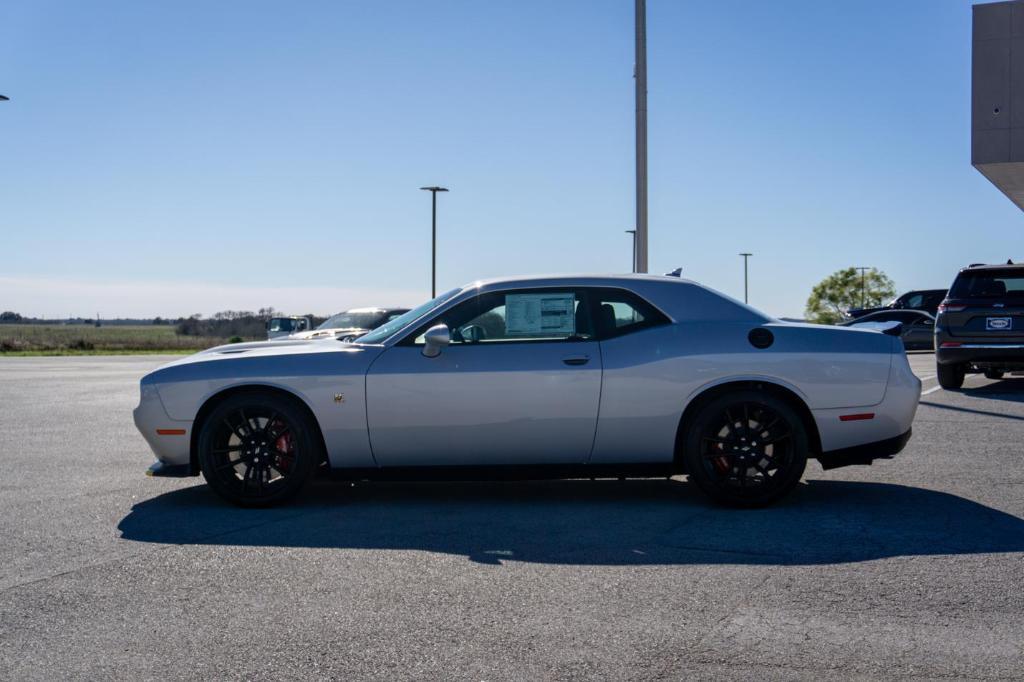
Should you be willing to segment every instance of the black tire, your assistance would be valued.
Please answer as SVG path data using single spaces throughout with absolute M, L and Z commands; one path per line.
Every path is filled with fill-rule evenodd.
M 204 478 L 214 492 L 231 503 L 246 507 L 265 507 L 279 504 L 295 496 L 309 480 L 321 459 L 322 447 L 309 414 L 292 400 L 269 393 L 248 392 L 230 396 L 215 408 L 204 421 L 198 439 L 198 456 Z
M 989 369 L 984 371 L 984 376 L 991 380 L 1001 380 L 1004 376 L 1004 372 L 1000 370 Z
M 809 441 L 805 425 L 799 414 L 785 401 L 771 394 L 753 390 L 742 390 L 716 397 L 701 408 L 687 426 L 683 454 L 689 477 L 701 491 L 717 502 L 731 506 L 758 507 L 770 504 L 793 490 L 799 483 L 807 463 Z
M 965 379 L 966 367 L 962 364 L 937 364 L 936 368 L 939 385 L 944 389 L 949 390 L 957 390 L 961 388 Z

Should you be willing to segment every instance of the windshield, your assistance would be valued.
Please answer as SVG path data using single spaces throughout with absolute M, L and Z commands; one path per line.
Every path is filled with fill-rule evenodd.
M 342 312 L 331 317 L 316 328 L 320 329 L 351 328 L 372 330 L 383 321 L 384 313 L 383 309 L 378 311 L 362 312 Z
M 292 332 L 297 330 L 300 326 L 300 320 L 295 320 L 288 318 L 272 318 L 268 329 L 273 332 Z
M 1017 268 L 1001 270 L 994 269 L 964 272 L 960 273 L 949 293 L 949 298 L 1004 298 L 1024 300 L 1024 269 Z
M 373 344 L 380 343 L 402 328 L 448 300 L 461 291 L 460 287 L 444 293 L 429 301 L 390 321 L 369 333 L 357 339 L 356 343 Z

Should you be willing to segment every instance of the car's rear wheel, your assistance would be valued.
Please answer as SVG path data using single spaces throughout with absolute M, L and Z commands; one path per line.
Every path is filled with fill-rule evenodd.
M 320 450 L 310 416 L 291 400 L 274 394 L 242 393 L 227 398 L 211 412 L 201 428 L 198 440 L 198 456 L 204 478 L 213 490 L 224 499 L 241 506 L 258 507 L 274 505 L 293 497 L 311 477 L 320 458 Z
M 1004 372 L 1000 370 L 990 369 L 984 371 L 984 376 L 991 380 L 1001 380 L 1004 376 Z
M 802 419 L 788 403 L 770 394 L 749 390 L 722 395 L 703 406 L 690 423 L 686 437 L 684 455 L 690 480 L 715 501 L 735 506 L 753 507 L 767 505 L 788 493 L 798 484 L 806 466 L 808 450 L 808 435 Z
M 966 367 L 962 364 L 937 364 L 936 368 L 939 385 L 944 389 L 949 390 L 956 390 L 961 388 L 965 380 Z

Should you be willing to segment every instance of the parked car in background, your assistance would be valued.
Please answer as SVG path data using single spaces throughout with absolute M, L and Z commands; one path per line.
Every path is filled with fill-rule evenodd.
M 134 421 L 160 461 L 149 470 L 154 475 L 190 476 L 202 472 L 212 489 L 227 500 L 246 506 L 266 506 L 294 496 L 322 465 L 349 479 L 583 478 L 687 476 L 702 491 L 719 502 L 742 506 L 766 505 L 796 488 L 810 457 L 826 468 L 867 463 L 899 453 L 909 439 L 921 387 L 897 338 L 860 329 L 783 323 L 695 282 L 666 275 L 518 277 L 476 282 L 440 295 L 350 344 L 316 339 L 225 345 L 171 363 L 143 377 Z
M 268 340 L 285 337 L 295 333 L 302 332 L 312 329 L 312 321 L 309 317 L 291 316 L 282 316 L 269 319 L 266 326 Z
M 932 290 L 916 290 L 907 292 L 896 298 L 884 306 L 861 308 L 852 308 L 846 311 L 847 316 L 855 319 L 876 312 L 887 310 L 900 310 L 904 309 L 923 310 L 934 316 L 939 305 L 947 294 L 945 289 L 934 289 Z
M 939 309 L 936 323 L 935 342 L 938 381 L 944 389 L 957 389 L 961 387 L 968 372 L 983 372 L 989 379 L 1001 379 L 1006 371 L 1024 370 L 1024 264 L 1008 263 L 1004 265 L 972 265 L 960 271 Z
M 369 307 L 352 309 L 332 316 L 314 330 L 292 334 L 289 338 L 296 339 L 304 339 L 332 337 L 344 341 L 351 341 L 396 318 L 408 311 L 408 308 L 384 308 Z
M 929 350 L 933 349 L 935 317 L 923 310 L 884 310 L 840 323 L 840 326 L 881 330 L 890 326 L 894 323 L 899 323 L 902 327 L 900 336 L 906 349 L 911 350 Z

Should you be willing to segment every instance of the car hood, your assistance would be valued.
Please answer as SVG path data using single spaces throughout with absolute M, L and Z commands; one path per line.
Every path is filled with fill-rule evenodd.
M 340 343 L 333 337 L 312 339 L 298 339 L 288 338 L 276 340 L 227 344 L 207 349 L 173 361 L 163 366 L 157 371 L 194 366 L 226 365 L 252 367 L 263 364 L 269 369 L 273 366 L 277 366 L 324 354 L 346 356 L 375 357 L 383 347 L 353 345 Z
M 290 340 L 303 339 L 330 338 L 340 336 L 347 336 L 355 334 L 362 335 L 370 331 L 362 328 L 350 327 L 352 328 L 334 328 L 318 329 L 292 334 L 285 338 Z

